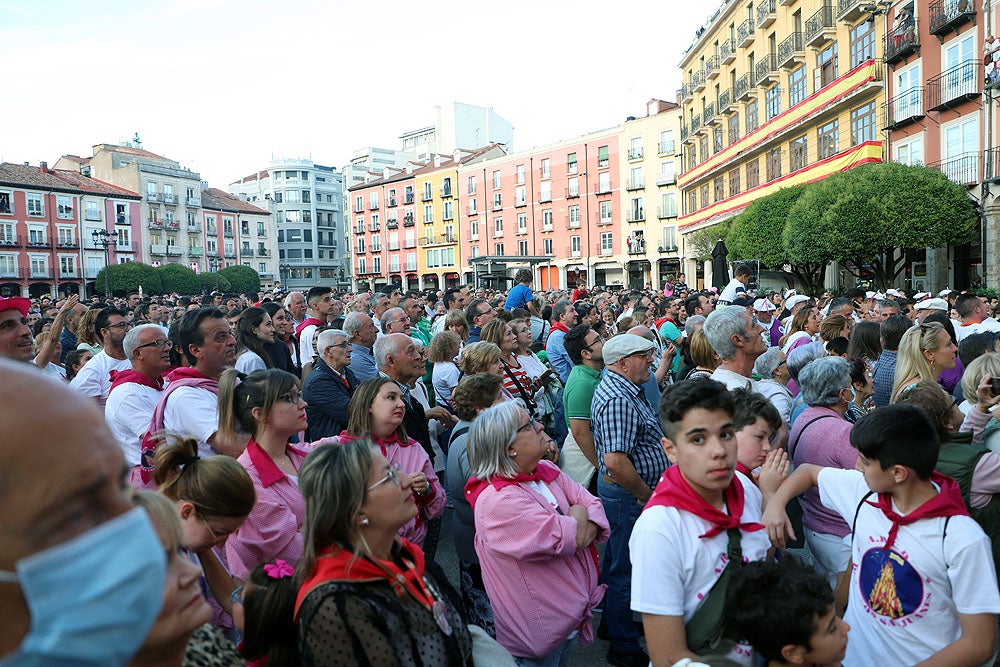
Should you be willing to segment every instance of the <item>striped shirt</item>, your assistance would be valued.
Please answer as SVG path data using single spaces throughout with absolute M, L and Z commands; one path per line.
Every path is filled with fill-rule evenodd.
M 640 476 L 650 488 L 654 488 L 669 463 L 660 441 L 664 436 L 658 417 L 646 399 L 643 387 L 635 384 L 618 373 L 608 370 L 595 391 L 591 407 L 591 425 L 602 475 L 608 475 L 603 456 L 609 452 L 622 452 L 626 454 Z
M 515 367 L 502 359 L 503 369 L 503 387 L 509 391 L 513 396 L 520 398 L 532 398 L 534 391 L 531 380 L 523 366 L 519 364 Z M 523 390 L 524 394 L 522 397 L 521 390 Z

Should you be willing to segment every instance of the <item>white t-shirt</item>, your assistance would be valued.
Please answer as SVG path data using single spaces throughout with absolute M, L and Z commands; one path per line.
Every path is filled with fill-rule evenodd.
M 990 316 L 979 323 L 973 323 L 966 325 L 953 321 L 956 338 L 958 344 L 967 337 L 974 334 L 986 332 L 1000 332 L 1000 322 Z
M 65 382 L 67 378 L 66 370 L 63 366 L 50 362 L 41 369 L 41 373 L 60 379 Z
M 753 379 L 723 368 L 717 368 L 712 372 L 711 379 L 724 384 L 731 391 L 740 388 L 745 388 L 753 391 L 757 391 L 757 384 Z
M 711 538 L 700 538 L 713 524 L 693 514 L 671 507 L 655 506 L 644 510 L 635 524 L 629 543 L 632 565 L 631 607 L 634 611 L 665 616 L 682 616 L 688 622 L 718 579 L 727 561 L 728 536 L 724 531 Z M 743 522 L 761 522 L 762 498 L 760 491 L 749 479 L 737 472 L 735 476 L 743 486 L 745 497 Z M 763 560 L 770 546 L 766 531 L 742 532 L 741 547 L 745 562 Z M 737 645 L 729 657 L 749 666 L 752 652 L 747 645 Z
M 114 370 L 131 370 L 131 364 L 129 360 L 118 360 L 109 356 L 103 350 L 91 358 L 79 371 L 72 381 L 69 386 L 83 395 L 96 398 L 99 406 L 103 410 L 111 387 L 110 372 Z
M 735 277 L 724 288 L 719 297 L 719 302 L 723 301 L 730 303 L 737 298 L 737 294 L 740 292 L 746 293 L 746 285 Z
M 248 374 L 256 370 L 265 370 L 267 366 L 263 359 L 257 354 L 251 350 L 247 349 L 241 353 L 237 359 L 234 367 L 239 371 L 243 373 Z
M 164 427 L 167 431 L 194 438 L 198 441 L 199 455 L 204 458 L 218 454 L 207 442 L 218 431 L 218 396 L 206 389 L 182 386 L 176 389 L 168 397 L 164 413 Z
M 942 518 L 925 519 L 899 528 L 894 546 L 887 551 L 882 549 L 892 524 L 880 510 L 866 503 L 857 508 L 869 490 L 859 471 L 825 468 L 819 473 L 818 484 L 822 504 L 840 514 L 849 525 L 857 518 L 852 548 L 852 569 L 848 608 L 844 619 L 851 625 L 851 635 L 843 665 L 847 667 L 866 667 L 872 665 L 913 665 L 926 659 L 958 639 L 961 635 L 958 614 L 1000 613 L 1000 598 L 989 539 L 974 520 L 967 516 L 953 516 L 948 519 Z
M 108 396 L 105 414 L 107 423 L 123 452 L 125 459 L 130 466 L 140 465 L 141 439 L 148 429 L 154 411 L 160 399 L 161 391 L 144 385 L 129 382 L 116 387 Z
M 313 343 L 313 339 L 317 326 L 311 325 L 304 328 L 299 335 L 300 357 L 303 367 L 308 363 L 314 363 L 316 356 Z

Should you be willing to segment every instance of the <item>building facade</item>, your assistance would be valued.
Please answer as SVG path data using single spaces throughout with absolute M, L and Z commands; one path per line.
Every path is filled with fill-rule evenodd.
M 343 289 L 349 286 L 349 259 L 345 252 L 345 235 L 342 205 L 343 198 L 341 174 L 336 168 L 320 165 L 306 159 L 274 159 L 267 168 L 230 184 L 229 193 L 272 212 L 277 230 L 278 268 L 285 289 L 307 289 L 319 283 Z
M 682 211 L 678 224 L 689 283 L 705 284 L 704 266 L 687 255 L 683 235 L 717 223 L 742 211 L 750 202 L 786 186 L 814 181 L 860 164 L 883 160 L 883 138 L 878 117 L 885 102 L 883 55 L 885 24 L 882 5 L 856 0 L 844 0 L 834 3 L 823 0 L 760 0 L 756 2 L 726 1 L 695 39 L 681 61 L 684 82 L 681 93 L 684 122 L 681 132 L 683 170 L 678 179 Z
M 51 169 L 43 162 L 38 166 L 0 163 L 0 296 L 31 296 L 80 294 L 83 298 L 103 289 L 94 285 L 96 275 L 106 264 L 132 261 L 141 255 L 137 240 L 141 233 L 140 196 L 134 192 L 83 176 L 76 171 Z M 108 247 L 98 243 L 94 233 L 107 233 Z
M 240 264 L 254 269 L 260 276 L 262 289 L 271 289 L 278 277 L 277 231 L 272 212 L 253 205 L 231 194 L 215 188 L 202 189 L 202 200 L 204 239 L 192 239 L 193 246 L 187 249 L 191 258 L 205 256 L 210 271 Z M 198 263 L 192 259 L 191 268 L 197 270 Z
M 418 161 L 427 161 L 438 155 L 452 155 L 458 149 L 471 146 L 476 147 L 492 144 L 501 144 L 508 153 L 514 150 L 514 134 L 512 124 L 498 114 L 491 108 L 457 102 L 452 102 L 442 106 L 435 106 L 435 114 L 434 124 L 404 132 L 399 136 L 403 153 L 413 154 Z

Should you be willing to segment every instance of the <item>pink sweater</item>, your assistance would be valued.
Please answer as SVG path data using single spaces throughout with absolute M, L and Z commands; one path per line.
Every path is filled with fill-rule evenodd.
M 498 642 L 516 657 L 540 658 L 551 652 L 575 630 L 580 629 L 582 641 L 591 639 L 591 611 L 601 601 L 606 587 L 598 582 L 599 569 L 592 549 L 576 549 L 577 521 L 568 515 L 570 507 L 577 504 L 586 506 L 589 519 L 600 527 L 596 542 L 605 542 L 609 536 L 609 524 L 600 501 L 562 472 L 547 486 L 558 502 L 558 511 L 539 493 L 526 484 L 511 485 L 498 490 L 492 484 L 486 487 L 476 501 L 474 512 L 476 528 L 475 547 L 481 563 L 484 584 L 493 608 Z M 543 460 L 539 466 L 552 466 Z

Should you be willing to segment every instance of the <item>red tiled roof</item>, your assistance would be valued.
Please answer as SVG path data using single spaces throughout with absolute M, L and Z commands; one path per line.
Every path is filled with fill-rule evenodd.
M 240 198 L 223 191 L 216 188 L 209 188 L 201 191 L 202 207 L 212 210 L 218 210 L 259 215 L 271 215 L 270 211 L 260 208 Z
M 8 163 L 0 163 L 0 184 L 15 187 L 33 188 L 73 193 L 95 194 L 126 198 L 142 199 L 138 193 L 91 178 L 69 170 L 57 170 L 49 169 L 44 172 L 37 166 Z
M 99 147 L 112 152 L 126 153 L 142 157 L 144 157 L 171 162 L 176 162 L 175 160 L 138 148 L 127 146 L 123 146 L 112 144 L 100 144 Z
M 267 170 L 263 170 L 242 178 L 234 182 L 240 182 L 255 181 L 259 178 L 261 179 L 269 177 L 269 173 Z
M 65 159 L 76 163 L 82 165 L 86 165 L 90 163 L 91 159 L 69 154 L 63 155 L 61 159 Z

